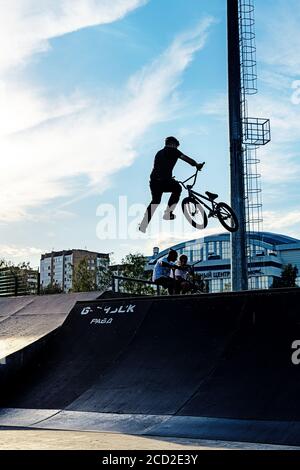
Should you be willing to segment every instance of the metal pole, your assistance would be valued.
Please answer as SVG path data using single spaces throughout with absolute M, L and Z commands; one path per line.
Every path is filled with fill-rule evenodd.
M 115 287 L 115 278 L 116 277 L 112 276 L 112 291 L 114 294 L 116 290 Z
M 240 227 L 239 231 L 231 235 L 231 269 L 232 291 L 248 290 L 248 280 L 246 246 L 245 209 L 245 190 L 244 175 L 243 152 L 242 100 L 241 95 L 241 72 L 240 49 L 239 12 L 239 0 L 227 0 L 228 41 L 228 79 L 229 113 L 230 145 L 231 187 L 231 205 L 239 220 Z
M 38 272 L 37 275 L 37 295 L 40 295 L 40 272 Z
M 13 272 L 14 282 L 14 296 L 18 296 L 18 278 L 16 274 L 14 273 Z

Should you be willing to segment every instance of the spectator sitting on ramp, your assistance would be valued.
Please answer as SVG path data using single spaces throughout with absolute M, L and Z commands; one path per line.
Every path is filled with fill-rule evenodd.
M 150 187 L 152 196 L 152 200 L 147 209 L 139 228 L 141 232 L 145 233 L 152 217 L 161 200 L 163 193 L 171 193 L 168 203 L 168 205 L 163 217 L 166 220 L 173 220 L 177 217 L 173 213 L 179 200 L 182 189 L 180 183 L 173 178 L 172 173 L 179 158 L 199 170 L 201 170 L 204 164 L 198 163 L 193 159 L 183 154 L 178 148 L 181 143 L 173 136 L 165 138 L 165 147 L 158 152 L 155 157 L 154 166 L 150 178 Z
M 188 257 L 184 254 L 180 256 L 177 268 L 174 272 L 174 277 L 176 281 L 179 285 L 180 293 L 185 294 L 190 291 L 191 291 L 192 285 L 189 281 L 188 279 L 190 274 L 191 268 L 187 263 L 188 261 Z
M 163 287 L 168 290 L 169 295 L 173 295 L 175 293 L 179 293 L 180 289 L 180 285 L 173 276 L 171 278 L 171 271 L 176 269 L 178 265 L 174 264 L 177 259 L 178 255 L 175 250 L 170 250 L 168 255 L 158 260 L 154 268 L 153 275 L 152 279 L 155 284 Z

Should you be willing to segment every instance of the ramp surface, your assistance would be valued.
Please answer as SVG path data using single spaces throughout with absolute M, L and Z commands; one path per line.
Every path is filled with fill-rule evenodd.
M 100 292 L 92 293 L 59 294 L 39 296 L 29 296 L 6 298 L 0 298 L 0 360 L 22 349 L 38 340 L 57 328 L 61 325 L 77 301 L 82 300 L 90 300 L 98 297 Z
M 9 425 L 11 415 L 37 428 L 108 430 L 149 435 L 163 435 L 300 445 L 300 367 L 292 364 L 292 343 L 300 337 L 299 289 L 266 291 L 180 297 L 119 299 L 78 302 L 62 326 L 48 344 L 38 361 L 0 403 L 5 408 L 0 416 L 0 424 Z M 36 419 L 37 409 L 43 418 Z

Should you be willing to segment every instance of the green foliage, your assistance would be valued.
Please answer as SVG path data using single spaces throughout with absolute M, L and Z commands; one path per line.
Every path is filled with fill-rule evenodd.
M 11 276 L 17 284 L 17 292 L 20 294 L 36 294 L 38 286 L 38 273 L 31 267 L 29 262 L 22 262 L 17 265 L 10 261 L 6 261 L 5 259 L 0 259 L 0 268 L 5 276 Z
M 73 292 L 88 292 L 97 290 L 96 274 L 95 271 L 90 269 L 89 264 L 87 258 L 82 258 L 76 266 L 73 267 Z
M 111 285 L 112 279 L 112 275 L 108 267 L 101 266 L 94 269 L 91 269 L 88 258 L 84 258 L 75 266 L 73 266 L 73 292 L 79 292 L 102 291 L 107 289 Z
M 293 264 L 289 264 L 285 266 L 284 265 L 280 278 L 274 278 L 271 288 L 285 288 L 289 287 L 291 288 L 298 287 L 296 283 L 296 281 L 298 274 L 298 269 L 297 267 L 292 265 Z
M 145 267 L 147 263 L 147 258 L 143 254 L 139 253 L 129 254 L 122 260 L 122 276 L 127 277 L 149 281 L 151 281 L 151 272 L 146 272 Z M 120 284 L 121 290 L 127 293 L 143 295 L 153 295 L 155 292 L 155 288 L 150 285 L 140 283 L 132 281 L 121 281 Z
M 231 292 L 232 290 L 231 286 L 231 282 L 229 282 L 225 284 L 223 290 L 223 292 Z
M 108 266 L 106 267 L 99 267 L 97 270 L 97 286 L 99 291 L 104 291 L 108 289 L 112 284 L 112 273 L 109 268 Z
M 63 292 L 62 288 L 61 287 L 58 283 L 52 283 L 47 286 L 42 288 L 41 287 L 40 293 L 41 295 L 54 294 L 58 294 Z
M 198 287 L 200 292 L 204 293 L 208 293 L 209 292 L 209 288 L 208 284 L 205 280 L 203 276 L 197 273 L 194 273 L 193 278 L 194 282 Z
M 22 262 L 17 265 L 16 265 L 10 261 L 6 261 L 5 259 L 0 259 L 0 268 L 6 268 L 10 269 L 10 271 L 16 274 L 18 274 L 23 271 L 33 271 L 33 269 L 30 265 L 30 262 Z

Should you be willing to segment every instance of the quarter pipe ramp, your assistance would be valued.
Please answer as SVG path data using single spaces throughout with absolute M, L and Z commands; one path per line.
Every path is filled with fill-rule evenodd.
M 193 437 L 300 445 L 300 407 L 298 400 L 300 389 L 300 367 L 292 363 L 292 343 L 300 337 L 299 289 L 264 291 L 181 297 L 109 299 L 77 302 L 64 323 L 48 341 L 38 358 L 15 379 L 1 399 L 0 425 L 21 425 L 62 429 L 93 429 L 144 434 Z

